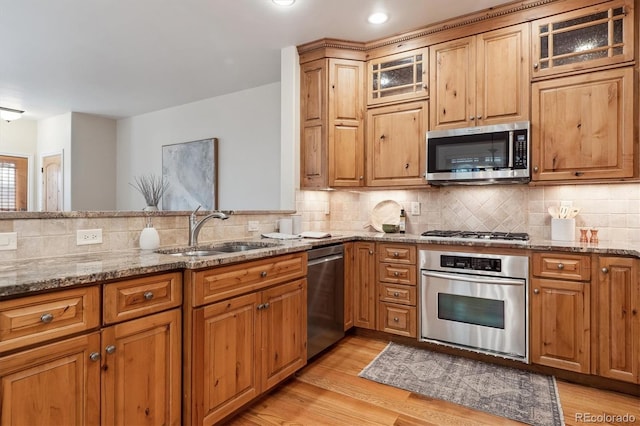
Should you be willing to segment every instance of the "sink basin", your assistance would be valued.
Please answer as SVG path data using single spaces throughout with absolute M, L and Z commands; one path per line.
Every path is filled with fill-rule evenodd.
M 278 246 L 278 243 L 266 242 L 249 242 L 243 241 L 241 242 L 228 242 L 217 245 L 197 247 L 199 248 L 190 247 L 177 249 L 165 249 L 157 250 L 158 253 L 167 254 L 175 256 L 198 257 L 212 256 L 261 249 Z

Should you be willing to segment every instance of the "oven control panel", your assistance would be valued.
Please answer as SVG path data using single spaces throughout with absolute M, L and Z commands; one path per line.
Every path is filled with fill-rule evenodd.
M 501 259 L 489 258 L 484 258 L 450 255 L 440 255 L 440 266 L 442 267 L 458 269 L 482 271 L 501 272 L 502 268 L 502 263 Z

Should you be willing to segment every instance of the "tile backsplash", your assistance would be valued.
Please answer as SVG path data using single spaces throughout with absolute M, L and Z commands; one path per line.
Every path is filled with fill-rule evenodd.
M 312 191 L 296 191 L 296 210 L 302 217 L 302 229 L 306 231 L 373 231 L 369 224 L 371 210 L 381 201 L 392 199 L 402 204 L 407 212 L 407 233 L 417 234 L 429 229 L 454 229 L 480 231 L 528 232 L 535 239 L 550 239 L 550 215 L 546 212 L 549 206 L 558 205 L 563 199 L 582 209 L 576 219 L 577 227 L 598 228 L 600 241 L 616 241 L 640 245 L 640 183 L 546 186 L 532 187 L 524 185 L 460 186 L 436 187 L 424 190 Z M 0 219 L 0 232 L 16 232 L 18 236 L 18 249 L 10 251 L 0 251 L 0 260 L 35 258 L 64 254 L 77 254 L 138 248 L 138 239 L 147 219 L 139 215 L 127 217 L 105 214 L 94 217 L 72 217 L 44 219 Z M 211 220 L 203 228 L 199 239 L 201 243 L 258 236 L 262 233 L 277 231 L 277 221 L 284 213 L 232 215 L 227 221 Z M 161 246 L 187 244 L 188 218 L 186 214 L 177 216 L 153 216 L 152 221 L 159 233 Z M 76 246 L 76 230 L 99 228 L 103 230 L 103 244 Z M 420 203 L 420 215 L 411 215 L 411 205 L 414 201 Z M 248 221 L 258 222 L 258 231 L 248 231 Z

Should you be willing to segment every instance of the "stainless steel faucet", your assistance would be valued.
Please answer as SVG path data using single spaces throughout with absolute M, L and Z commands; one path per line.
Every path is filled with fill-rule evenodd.
M 205 222 L 212 218 L 217 218 L 223 220 L 229 219 L 227 215 L 221 212 L 214 212 L 204 217 L 199 221 L 197 220 L 196 213 L 201 208 L 200 204 L 191 214 L 189 220 L 189 239 L 188 246 L 197 246 L 198 242 L 197 241 L 199 233 L 201 229 Z

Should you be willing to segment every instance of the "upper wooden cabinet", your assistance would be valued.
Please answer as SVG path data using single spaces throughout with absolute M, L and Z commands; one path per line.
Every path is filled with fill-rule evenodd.
M 432 105 L 430 117 L 430 130 L 455 128 L 529 120 L 529 24 L 522 24 L 434 45 L 430 49 L 430 100 Z
M 421 101 L 387 106 L 369 109 L 367 117 L 367 186 L 426 186 L 425 174 L 426 160 L 425 134 L 427 130 L 428 101 Z
M 633 160 L 634 155 L 633 122 L 634 71 L 632 67 L 627 67 L 536 82 L 532 86 L 532 179 L 538 181 L 577 180 L 632 177 L 634 173 Z
M 536 20 L 532 24 L 533 43 L 532 50 L 532 62 L 533 78 L 584 70 L 590 68 L 612 65 L 634 60 L 634 42 L 633 0 L 615 0 Z
M 325 188 L 331 186 L 359 186 L 364 184 L 364 62 L 355 60 L 322 58 L 301 65 L 301 188 Z
M 421 99 L 428 97 L 428 48 L 422 48 L 370 60 L 367 64 L 368 69 L 367 76 L 367 105 L 377 105 L 391 102 Z

